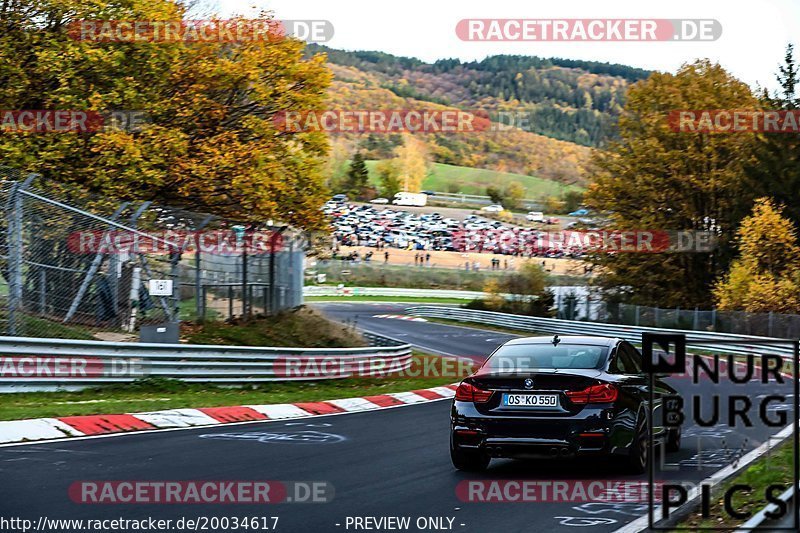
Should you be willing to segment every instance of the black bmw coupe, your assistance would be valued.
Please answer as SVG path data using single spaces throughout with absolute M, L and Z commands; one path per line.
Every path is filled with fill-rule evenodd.
M 659 426 L 661 397 L 677 392 L 659 377 L 655 378 L 653 421 L 649 416 L 649 376 L 644 373 L 641 354 L 632 344 L 617 337 L 555 336 L 513 339 L 498 347 L 476 372 L 462 381 L 456 392 L 451 413 L 451 436 L 450 447 L 452 462 L 457 469 L 471 471 L 486 469 L 492 458 L 570 457 L 595 454 L 616 457 L 629 473 L 642 473 L 646 469 L 649 451 L 648 434 L 651 424 L 656 441 L 669 452 L 680 449 L 680 427 Z

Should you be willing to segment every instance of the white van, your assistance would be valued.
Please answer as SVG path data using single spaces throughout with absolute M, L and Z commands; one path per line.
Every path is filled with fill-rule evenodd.
M 544 214 L 543 212 L 539 212 L 531 211 L 526 215 L 526 219 L 531 222 L 543 222 L 545 221 Z
M 392 203 L 395 205 L 406 206 L 426 206 L 428 195 L 421 193 L 399 192 L 394 195 Z

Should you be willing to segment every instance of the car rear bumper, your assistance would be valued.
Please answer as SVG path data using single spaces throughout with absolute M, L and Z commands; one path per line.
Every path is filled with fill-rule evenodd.
M 451 443 L 454 448 L 466 450 L 480 450 L 492 457 L 527 458 L 568 457 L 590 455 L 627 454 L 633 436 L 634 418 L 628 413 L 599 408 L 586 409 L 576 416 L 564 417 L 506 416 L 488 416 L 480 414 L 474 408 L 464 410 L 454 410 L 451 427 Z

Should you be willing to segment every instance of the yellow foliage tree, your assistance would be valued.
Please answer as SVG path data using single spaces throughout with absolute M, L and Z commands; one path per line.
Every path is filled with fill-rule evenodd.
M 718 307 L 723 310 L 742 310 L 750 312 L 768 312 L 795 313 L 800 311 L 800 268 L 797 264 L 800 253 L 795 229 L 790 220 L 782 216 L 782 207 L 775 205 L 770 199 L 762 198 L 756 201 L 752 214 L 744 219 L 737 232 L 739 258 L 734 261 L 728 274 L 715 285 L 714 294 Z
M 398 171 L 401 185 L 404 191 L 411 192 L 419 192 L 422 187 L 422 183 L 428 172 L 428 166 L 427 151 L 425 143 L 410 134 L 403 134 L 403 144 L 396 148 L 394 162 L 395 166 Z
M 187 4 L 173 0 L 133 0 L 122 2 L 67 0 L 43 0 L 39 2 L 5 2 L 0 7 L 0 109 L 105 111 L 132 110 L 144 112 L 149 119 L 139 130 L 119 129 L 77 134 L 0 135 L 0 161 L 22 171 L 34 171 L 59 181 L 77 184 L 108 197 L 133 200 L 152 200 L 254 223 L 272 218 L 309 228 L 323 228 L 327 224 L 319 209 L 325 198 L 323 159 L 328 150 L 326 135 L 320 132 L 290 132 L 279 127 L 282 112 L 318 110 L 325 106 L 326 89 L 332 79 L 322 54 L 306 58 L 305 43 L 293 38 L 231 42 L 105 42 L 81 41 L 71 38 L 64 29 L 79 20 L 142 20 L 177 21 L 187 17 Z

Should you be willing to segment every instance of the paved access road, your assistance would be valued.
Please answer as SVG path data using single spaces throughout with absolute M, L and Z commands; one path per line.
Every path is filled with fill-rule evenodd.
M 416 531 L 417 518 L 435 517 L 455 531 L 496 532 L 567 531 L 592 523 L 592 531 L 613 531 L 646 511 L 645 503 L 608 504 L 593 502 L 553 503 L 465 503 L 456 496 L 456 486 L 462 480 L 557 480 L 634 479 L 618 475 L 608 461 L 587 460 L 523 462 L 494 461 L 490 470 L 480 475 L 458 473 L 451 467 L 448 455 L 448 400 L 379 411 L 314 418 L 310 420 L 261 422 L 252 424 L 147 433 L 0 448 L 0 517 L 87 519 L 148 518 L 278 516 L 277 532 L 323 532 L 356 531 L 346 527 L 348 517 L 411 517 L 410 531 Z M 73 482 L 85 480 L 244 480 L 325 481 L 336 489 L 332 503 L 260 505 L 199 505 L 75 504 L 68 498 L 68 488 Z M 382 304 L 331 304 L 322 306 L 332 317 L 344 320 L 358 316 L 359 327 L 399 338 L 430 350 L 459 355 L 484 356 L 510 336 L 499 333 L 388 318 L 373 318 L 377 314 L 402 313 L 402 306 Z M 711 452 L 698 470 L 693 444 L 667 460 L 682 467 L 672 477 L 701 479 L 717 469 L 727 456 L 720 439 L 728 440 L 724 447 L 735 448 L 745 436 L 711 431 L 703 438 Z M 767 434 L 754 430 L 748 434 L 747 448 L 759 444 Z M 309 432 L 325 433 L 329 437 L 306 441 L 296 438 Z

